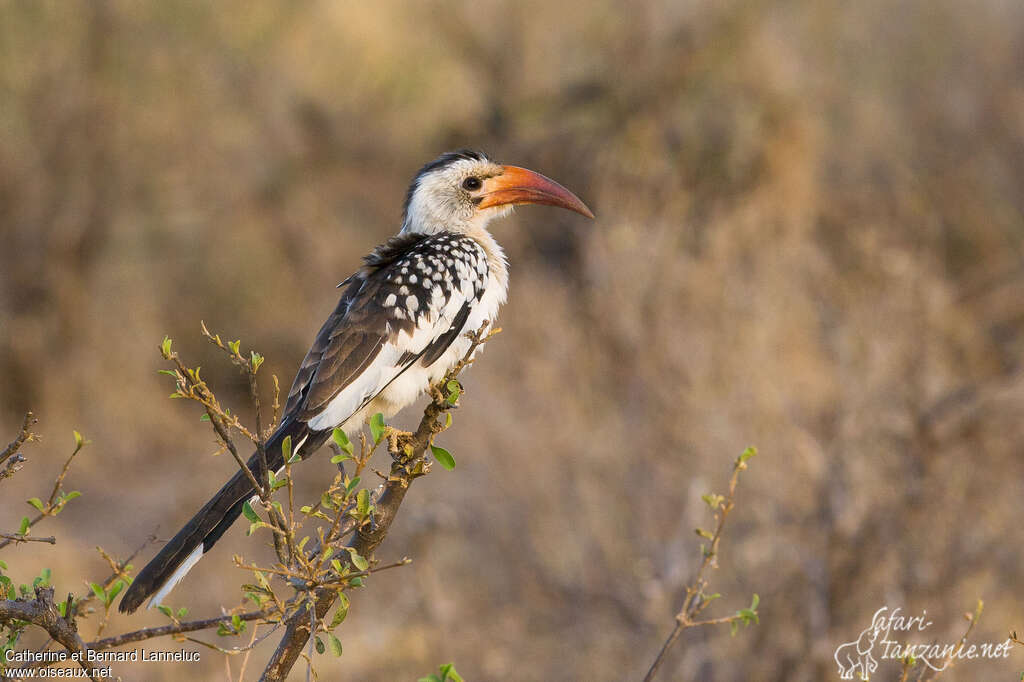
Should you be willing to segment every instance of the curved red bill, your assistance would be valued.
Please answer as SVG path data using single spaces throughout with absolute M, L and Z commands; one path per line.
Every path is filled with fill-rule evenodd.
M 484 193 L 478 206 L 482 208 L 513 204 L 539 204 L 560 207 L 573 211 L 592 219 L 594 215 L 580 199 L 560 184 L 540 174 L 523 168 L 512 166 L 503 166 L 503 173 L 485 180 L 483 184 Z

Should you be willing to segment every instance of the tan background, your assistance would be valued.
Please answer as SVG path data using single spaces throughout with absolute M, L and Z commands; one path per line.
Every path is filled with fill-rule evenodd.
M 379 558 L 414 557 L 413 566 L 381 575 L 354 597 L 340 661 L 320 657 L 322 679 L 410 680 L 452 660 L 469 680 L 637 680 L 667 633 L 698 554 L 695 526 L 708 524 L 700 493 L 723 489 L 731 459 L 749 443 L 762 450 L 744 481 L 713 586 L 724 594 L 711 613 L 727 614 L 761 594 L 761 625 L 729 637 L 725 629 L 687 633 L 666 665 L 665 680 L 834 680 L 833 650 L 859 633 L 883 604 L 933 617 L 932 638 L 951 641 L 978 597 L 988 600 L 977 641 L 1000 641 L 1024 624 L 1023 524 L 1024 312 L 1024 4 L 1004 1 L 712 2 L 276 2 L 171 3 L 112 1 L 0 3 L 0 438 L 11 438 L 25 408 L 38 412 L 45 443 L 30 448 L 31 464 L 1 491 L 0 530 L 11 530 L 56 472 L 77 428 L 93 441 L 69 479 L 84 494 L 65 515 L 39 529 L 59 536 L 58 546 L 11 547 L 2 554 L 20 581 L 49 564 L 60 594 L 106 574 L 93 545 L 124 555 L 156 527 L 170 535 L 232 470 L 191 406 L 173 401 L 156 347 L 164 333 L 246 415 L 245 382 L 199 337 L 199 321 L 264 353 L 285 386 L 358 258 L 397 229 L 404 187 L 417 167 L 447 148 L 470 145 L 552 176 L 580 194 L 599 216 L 594 223 L 554 209 L 526 208 L 494 228 L 513 265 L 503 333 L 467 377 L 468 395 L 444 441 L 460 461 L 455 473 L 439 471 L 416 486 Z M 232 552 L 267 558 L 237 527 L 172 596 L 199 617 L 235 602 L 241 573 L 229 566 Z M 120 669 L 130 679 L 221 678 L 224 664 L 206 651 L 201 664 Z M 964 664 L 946 679 L 1017 679 L 1024 652 L 1004 662 Z M 301 472 L 307 494 L 331 471 L 322 457 Z M 111 633 L 162 621 L 151 613 L 113 620 Z M 888 662 L 877 679 L 896 679 L 897 667 Z

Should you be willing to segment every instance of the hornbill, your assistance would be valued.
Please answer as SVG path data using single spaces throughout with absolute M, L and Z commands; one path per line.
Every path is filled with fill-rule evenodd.
M 322 446 L 336 426 L 350 432 L 360 430 L 367 416 L 380 412 L 389 417 L 414 401 L 465 356 L 471 342 L 466 334 L 494 321 L 508 291 L 507 257 L 486 228 L 491 219 L 507 215 L 515 204 L 544 204 L 566 208 L 593 219 L 593 215 L 579 198 L 553 180 L 520 167 L 499 165 L 478 151 L 462 150 L 444 154 L 418 171 L 406 194 L 401 231 L 364 258 L 364 266 L 338 286 L 344 290 L 336 307 L 320 329 L 291 386 L 280 423 L 264 447 L 268 467 L 276 472 L 283 468 L 282 443 L 290 435 L 294 453 L 305 459 Z M 158 604 L 239 517 L 245 502 L 257 493 L 240 469 L 158 553 L 137 575 L 119 605 L 120 612 L 133 612 L 151 594 L 150 607 Z M 256 453 L 247 462 L 252 471 L 260 471 Z

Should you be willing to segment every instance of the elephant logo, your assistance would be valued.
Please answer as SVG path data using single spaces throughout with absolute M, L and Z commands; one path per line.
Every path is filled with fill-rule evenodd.
M 842 644 L 836 649 L 834 657 L 837 664 L 840 678 L 846 680 L 854 679 L 854 673 L 859 673 L 856 679 L 869 680 L 871 674 L 878 668 L 878 661 L 872 654 L 872 650 L 880 634 L 888 631 L 887 623 L 882 613 L 888 609 L 884 607 L 877 611 L 872 619 L 872 624 L 861 632 L 856 640 Z

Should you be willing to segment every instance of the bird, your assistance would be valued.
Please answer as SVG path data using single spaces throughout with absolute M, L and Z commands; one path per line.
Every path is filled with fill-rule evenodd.
M 281 444 L 290 436 L 293 453 L 306 460 L 327 441 L 335 428 L 356 434 L 370 415 L 380 413 L 389 418 L 424 394 L 466 355 L 473 343 L 467 334 L 495 321 L 508 292 L 508 263 L 503 250 L 488 230 L 490 221 L 508 215 L 517 204 L 537 204 L 561 207 L 593 219 L 595 214 L 574 194 L 553 180 L 525 168 L 499 164 L 482 152 L 463 149 L 442 154 L 419 169 L 406 192 L 400 231 L 364 257 L 361 268 L 337 286 L 342 290 L 339 302 L 319 330 L 292 383 L 280 421 L 264 447 L 268 468 L 280 472 L 284 466 Z M 132 613 L 149 597 L 149 608 L 156 607 L 240 516 L 245 502 L 257 494 L 248 476 L 240 469 L 185 525 L 136 576 L 119 604 L 120 612 Z M 251 471 L 261 470 L 257 453 L 247 461 Z

